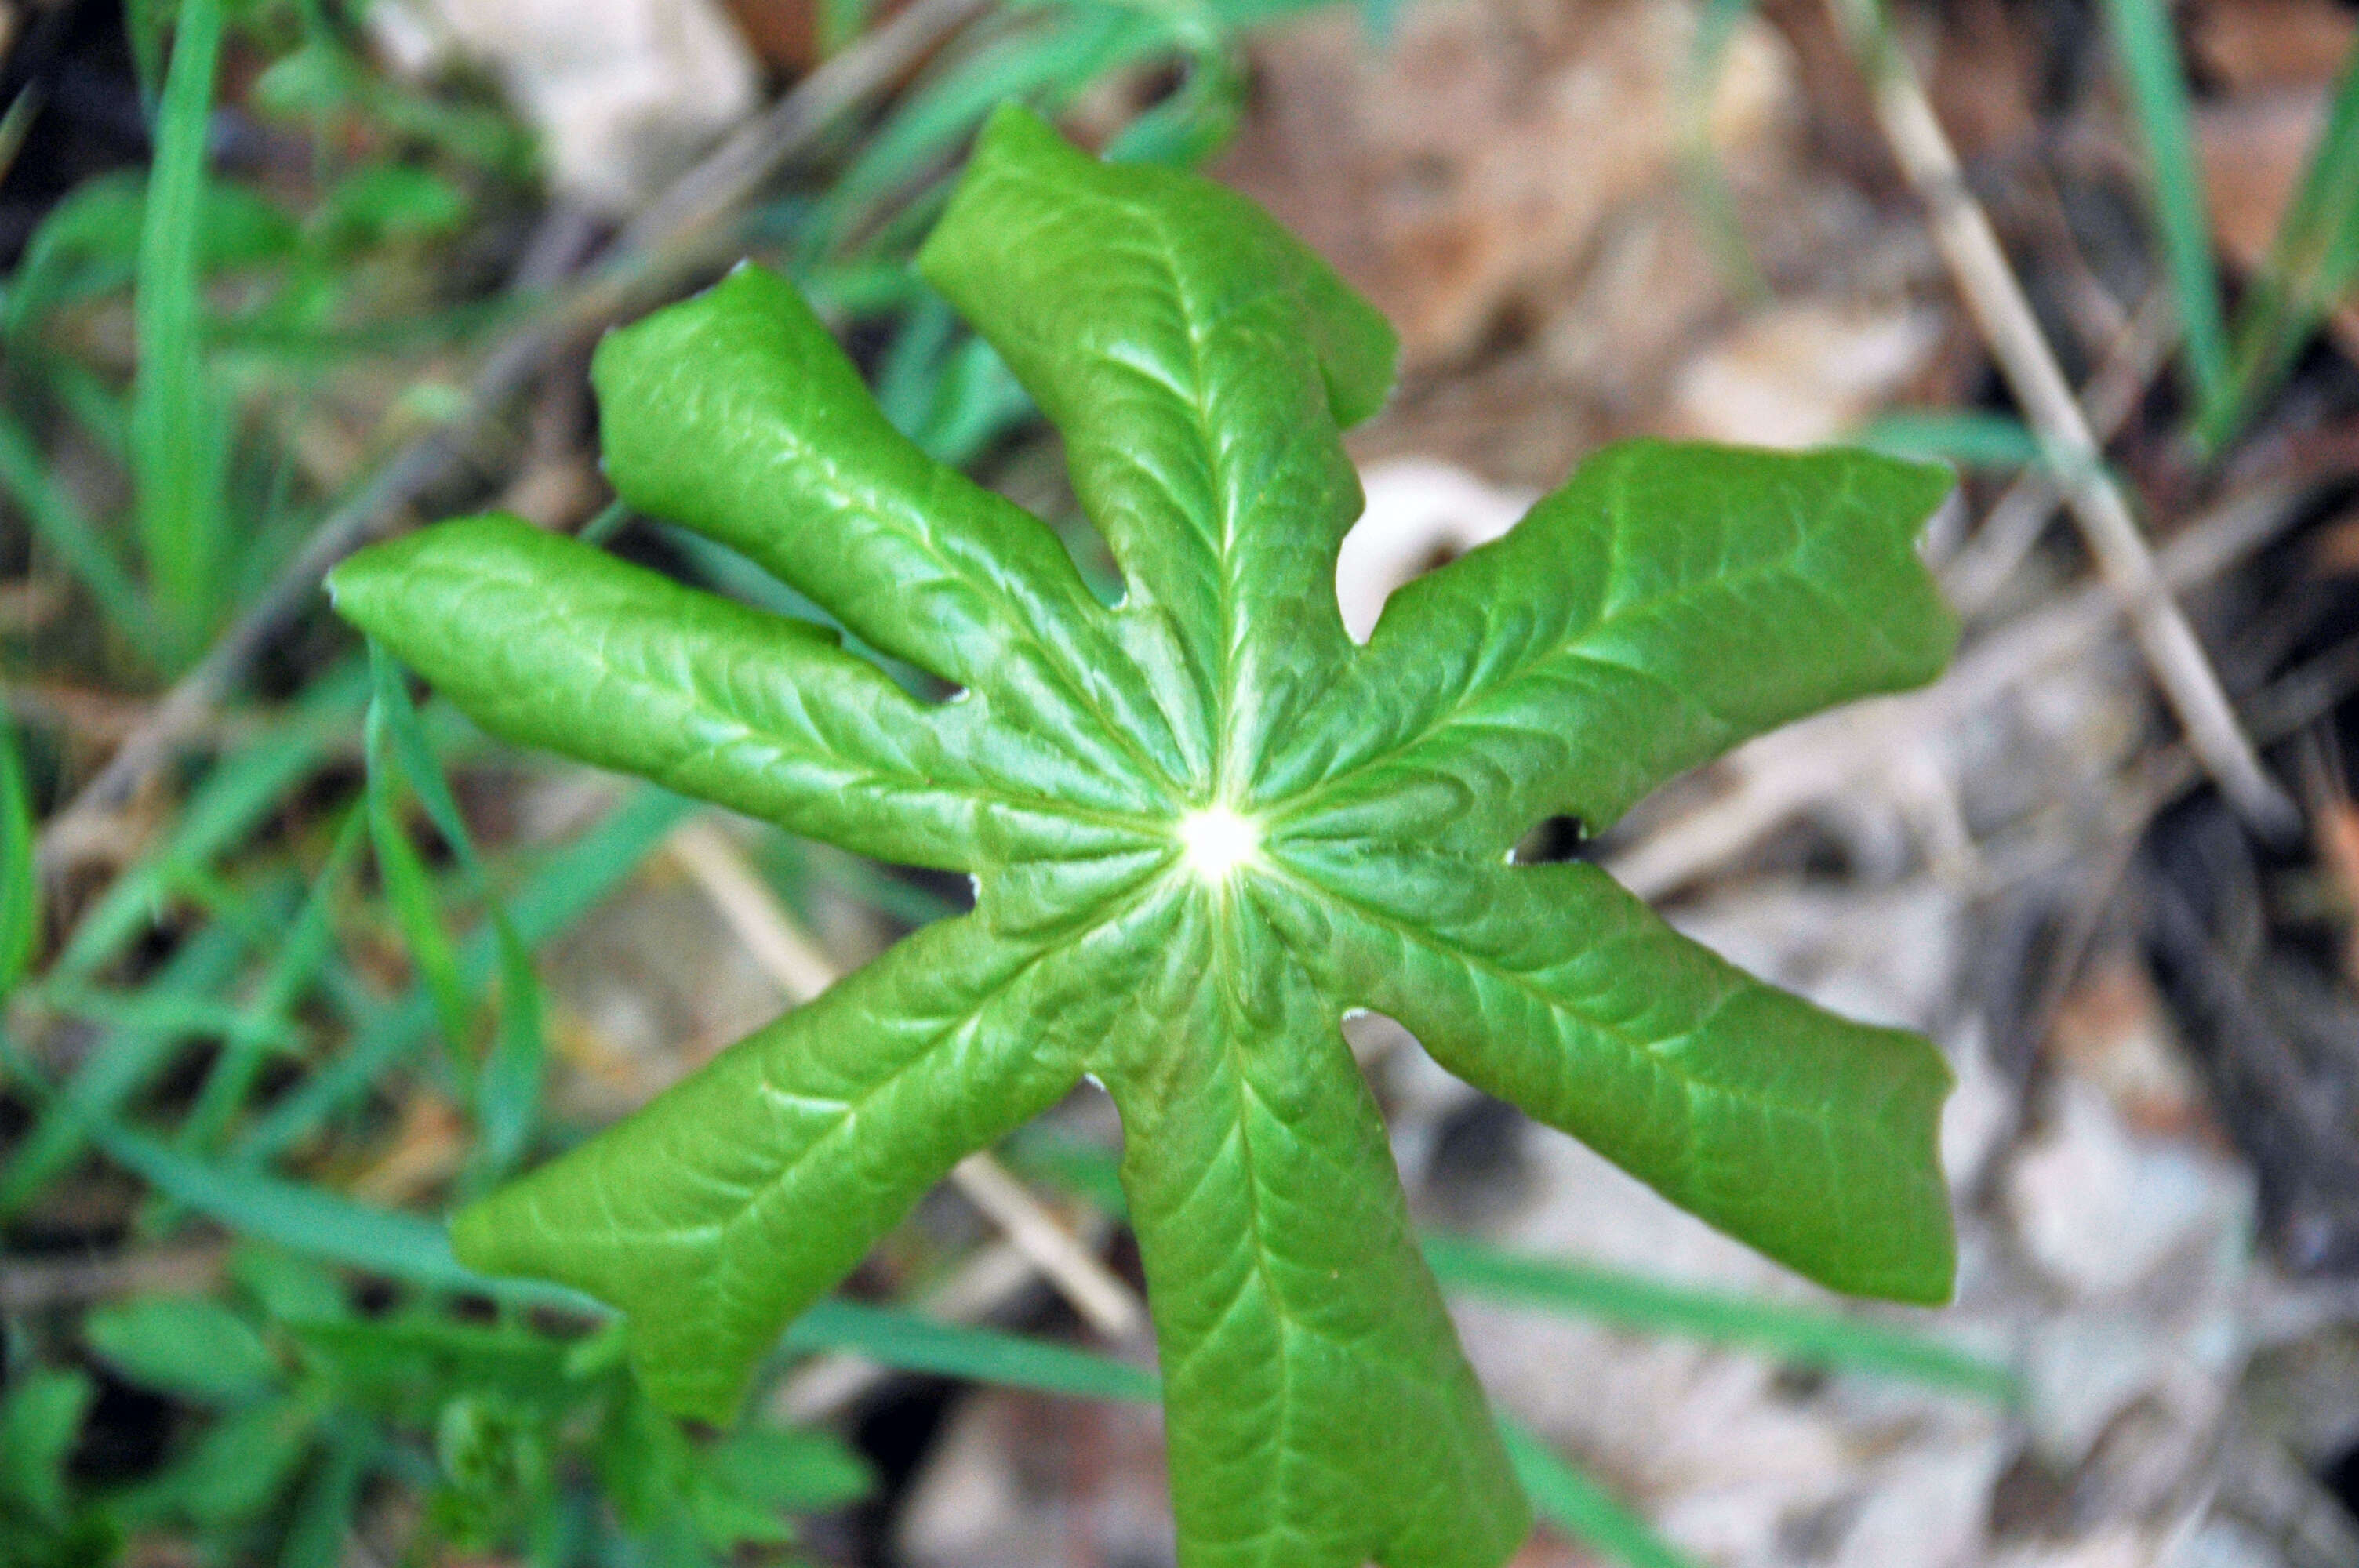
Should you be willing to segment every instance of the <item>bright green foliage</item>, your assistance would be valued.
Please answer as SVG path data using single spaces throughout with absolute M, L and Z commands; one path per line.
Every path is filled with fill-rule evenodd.
M 1378 1114 L 1338 1028 L 1355 1006 L 1399 1017 L 1452 1072 L 1585 1140 L 1701 1217 L 1833 1288 L 1930 1303 L 1948 1295 L 1953 1256 L 1934 1141 L 1946 1069 L 1921 1037 L 1846 1022 L 1749 979 L 1683 939 L 1591 865 L 1513 866 L 1509 847 L 1552 813 L 1602 828 L 1653 785 L 1749 736 L 1843 698 L 1930 679 L 1953 636 L 1911 541 L 1949 482 L 1940 471 L 1863 454 L 1788 456 L 1639 442 L 1602 454 L 1505 539 L 1403 589 L 1364 649 L 1347 640 L 1332 587 L 1336 549 L 1361 501 L 1338 431 L 1380 405 L 1395 358 L 1387 327 L 1305 250 L 1241 198 L 1176 172 L 1097 165 L 1014 109 L 995 119 L 919 264 L 1063 430 L 1075 490 L 1120 565 L 1128 597 L 1103 608 L 1049 529 L 897 437 L 796 291 L 754 268 L 604 341 L 595 365 L 611 476 L 632 505 L 723 542 L 788 580 L 871 646 L 963 689 L 929 705 L 816 629 L 703 595 L 509 518 L 457 521 L 356 557 L 334 579 L 339 606 L 493 731 L 620 769 L 888 860 L 972 872 L 976 912 L 936 925 L 736 1047 L 626 1123 L 459 1216 L 455 1245 L 472 1267 L 562 1280 L 625 1310 L 638 1373 L 666 1409 L 726 1419 L 759 1356 L 962 1155 L 1001 1138 L 1094 1073 L 1123 1115 L 1125 1186 L 1158 1327 L 1183 1563 L 1491 1568 L 1525 1533 L 1527 1503 L 1412 1236 Z
M 201 1404 L 234 1404 L 252 1397 L 276 1381 L 279 1369 L 276 1359 L 246 1320 L 210 1299 L 155 1295 L 92 1312 L 83 1327 L 87 1339 L 102 1358 L 131 1380 Z

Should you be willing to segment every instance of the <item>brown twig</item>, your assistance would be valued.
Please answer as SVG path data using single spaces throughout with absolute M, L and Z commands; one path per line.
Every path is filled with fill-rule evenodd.
M 1987 345 L 2046 452 L 2101 575 L 2128 608 L 2134 636 L 2204 769 L 2249 824 L 2276 837 L 2299 827 L 2299 813 L 2290 799 L 2265 770 L 2190 626 L 2168 589 L 2123 492 L 2104 469 L 2100 448 L 1980 203 L 1967 187 L 1958 159 L 1909 61 L 1885 31 L 1875 0 L 1828 0 L 1839 29 L 1850 39 L 1870 80 L 1880 124 L 1899 166 L 1929 211 L 1933 238 Z
M 243 681 L 261 651 L 311 602 L 328 571 L 386 528 L 409 503 L 458 474 L 473 442 L 554 354 L 706 261 L 714 232 L 733 210 L 841 114 L 879 92 L 950 34 L 985 9 L 990 0 L 918 0 L 890 21 L 811 73 L 763 117 L 745 127 L 658 196 L 602 254 L 590 276 L 545 313 L 501 342 L 483 365 L 460 412 L 406 448 L 355 494 L 332 511 L 270 588 L 173 687 L 147 720 L 41 832 L 38 853 L 44 870 L 54 870 L 62 846 L 87 837 L 90 819 L 115 812 Z

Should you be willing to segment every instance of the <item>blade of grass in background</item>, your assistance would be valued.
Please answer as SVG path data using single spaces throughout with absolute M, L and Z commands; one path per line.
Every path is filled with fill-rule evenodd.
M 69 492 L 56 483 L 33 440 L 15 420 L 0 411 L 0 484 L 26 517 L 36 537 L 90 596 L 114 632 L 152 664 L 162 653 L 139 592 L 110 546 L 101 535 Z
M 383 1443 L 375 1427 L 364 1421 L 331 1421 L 326 1451 L 302 1485 L 277 1561 L 277 1568 L 335 1568 L 348 1560 L 351 1528 L 361 1503 L 363 1491 Z
M 12 719 L 0 708 L 0 1003 L 5 1003 L 27 971 L 36 955 L 42 931 L 42 899 L 34 851 L 35 837 L 30 795 Z
M 190 1037 L 186 1032 L 166 1028 L 131 1027 L 106 1032 L 94 1040 L 65 1082 L 39 1106 L 34 1127 L 17 1141 L 0 1172 L 0 1219 L 19 1213 L 47 1184 L 67 1171 L 87 1145 L 86 1127 L 112 1117 L 162 1072 Z M 214 993 L 233 978 L 249 950 L 244 934 L 233 926 L 214 923 L 190 938 L 144 989 L 150 999 L 200 999 Z M 38 1086 L 25 1085 L 28 1095 Z
M 149 583 L 168 639 L 183 658 L 192 652 L 213 621 L 223 532 L 222 498 L 229 427 L 205 363 L 199 276 L 199 236 L 206 178 L 207 138 L 223 27 L 223 0 L 186 0 L 179 9 L 156 135 L 156 155 L 147 189 L 135 292 L 135 320 L 138 354 L 131 423 L 136 508 Z
M 653 786 L 642 785 L 614 811 L 525 880 L 508 902 L 508 914 L 519 939 L 531 949 L 563 933 L 619 886 L 693 808 L 690 802 Z M 255 1166 L 275 1159 L 363 1098 L 384 1075 L 419 1050 L 435 1027 L 435 1007 L 420 987 L 413 987 L 407 996 L 301 1084 L 281 1097 L 234 1143 L 234 1160 Z M 498 959 L 489 933 L 478 930 L 461 946 L 462 968 L 475 984 L 489 978 Z
M 1153 8 L 1066 0 L 1054 4 L 1008 8 L 971 34 L 979 41 L 940 62 L 861 152 L 810 214 L 799 242 L 806 261 L 866 227 L 884 200 L 941 168 L 945 160 L 998 103 L 1010 98 L 1031 102 L 1051 116 L 1093 83 L 1125 66 L 1174 59 L 1192 69 L 1174 110 L 1203 120 L 1202 126 L 1175 127 L 1168 115 L 1134 135 L 1131 151 L 1153 150 L 1181 158 L 1203 156 L 1234 107 L 1222 54 L 1238 29 L 1258 21 L 1314 8 L 1319 0 L 1223 0 L 1200 6 Z
M 1972 468 L 2018 470 L 2046 466 L 2047 456 L 2037 437 L 2019 420 L 2008 416 L 1966 409 L 1897 409 L 1881 415 L 1851 434 L 1851 442 L 1895 457 L 1915 460 L 1943 460 Z
M 820 47 L 823 55 L 832 55 L 859 37 L 866 27 L 871 10 L 870 0 L 820 0 L 817 17 Z
M 294 1252 L 428 1289 L 482 1294 L 521 1306 L 549 1306 L 593 1316 L 610 1315 L 604 1306 L 571 1290 L 538 1281 L 490 1280 L 467 1269 L 454 1258 L 442 1225 L 420 1216 L 359 1204 L 321 1188 L 215 1163 L 185 1154 L 110 1121 L 93 1119 L 87 1130 L 107 1156 L 138 1174 L 164 1196 L 249 1238 L 268 1242 Z
M 250 1002 L 240 1011 L 181 1127 L 178 1145 L 185 1152 L 201 1154 L 217 1147 L 235 1117 L 245 1108 L 267 1061 L 270 1044 L 292 1032 L 288 1015 L 334 952 L 333 900 L 355 864 L 364 838 L 365 811 L 349 811 L 328 857 Z
M 2217 264 L 2212 246 L 2208 204 L 2194 149 L 2187 82 L 2166 0 L 2105 0 L 2117 60 L 2126 80 L 2147 161 L 2149 189 L 2165 261 L 2178 309 L 2189 377 L 2198 407 L 2208 406 L 2220 396 L 2229 382 L 2229 358 Z
M 491 881 L 420 723 L 397 664 L 373 641 L 369 651 L 373 692 L 369 720 L 372 796 L 387 757 L 377 750 L 380 722 L 395 760 L 457 860 L 491 929 L 499 962 L 498 1025 L 493 1046 L 484 1060 L 475 1084 L 479 1141 L 471 1164 L 471 1182 L 484 1185 L 512 1168 L 522 1154 L 537 1119 L 544 1050 L 538 983 L 531 961 Z
M 1122 1361 L 1027 1336 L 949 1324 L 904 1311 L 837 1299 L 818 1302 L 787 1330 L 785 1347 L 802 1352 L 832 1351 L 855 1355 L 894 1368 L 1075 1397 L 1152 1403 L 1159 1398 L 1159 1382 L 1152 1372 Z
M 69 999 L 53 1003 L 60 1015 L 115 1028 L 158 1031 L 198 1037 L 226 1037 L 247 1023 L 247 1014 L 234 1004 L 208 998 L 161 996 L 147 990 L 93 990 L 78 992 Z M 291 1029 L 281 1029 L 274 1033 L 274 1043 L 290 1046 L 296 1038 Z
M 0 114 L 0 180 L 5 180 L 21 151 L 27 135 L 46 101 L 46 91 L 42 82 L 31 81 L 19 88 Z
M 56 373 L 71 360 L 40 341 L 38 330 L 52 311 L 127 288 L 136 284 L 147 216 L 147 179 L 125 170 L 87 180 L 57 203 L 37 225 L 7 282 L 0 325 L 12 349 L 32 355 L 45 373 Z M 299 249 L 301 228 L 287 211 L 260 191 L 229 178 L 208 180 L 200 205 L 196 249 L 201 277 L 291 258 Z M 350 349 L 339 334 L 327 334 L 331 344 Z
M 549 1306 L 603 1320 L 612 1311 L 588 1296 L 544 1281 L 489 1278 L 465 1268 L 451 1252 L 444 1227 L 424 1217 L 364 1205 L 310 1185 L 223 1166 L 181 1153 L 118 1125 L 99 1124 L 92 1134 L 104 1152 L 179 1205 L 246 1237 L 311 1257 L 426 1289 L 485 1295 L 520 1306 Z M 1150 1401 L 1159 1397 L 1157 1379 L 1143 1368 L 1051 1342 L 940 1322 L 895 1309 L 830 1299 L 819 1303 L 790 1327 L 783 1342 L 789 1351 L 853 1353 L 894 1368 L 1090 1398 Z
M 144 103 L 154 110 L 164 71 L 164 44 L 171 10 L 168 0 L 124 0 L 125 30 L 131 48 L 135 73 Z
M 1932 1340 L 1820 1311 L 1784 1306 L 1743 1295 L 1679 1287 L 1593 1266 L 1516 1255 L 1460 1238 L 1429 1236 L 1423 1244 L 1428 1260 L 1446 1292 L 1598 1320 L 1637 1330 L 1684 1334 L 1709 1342 L 1767 1351 L 1796 1362 L 1829 1370 L 1857 1370 L 1906 1380 L 2002 1404 L 2016 1403 L 2023 1392 L 2018 1379 L 2005 1368 Z
M 2200 434 L 2215 449 L 2234 437 L 2261 402 L 2275 391 L 2326 314 L 2351 297 L 2359 281 L 2359 47 L 2354 47 L 2297 194 L 2280 226 L 2269 262 L 2249 290 L 2238 319 L 2235 361 L 2230 384 L 2206 410 Z
M 449 1063 L 463 1091 L 473 1092 L 475 1061 L 473 1043 L 474 990 L 462 973 L 456 943 L 445 925 L 434 881 L 400 816 L 397 768 L 389 756 L 388 719 L 382 702 L 372 700 L 365 722 L 367 773 L 365 810 L 381 886 L 416 975 L 432 1003 Z
M 1692 1561 L 1666 1541 L 1644 1520 L 1623 1506 L 1591 1477 L 1569 1465 L 1536 1436 L 1509 1418 L 1497 1418 L 1508 1454 L 1538 1518 L 1626 1568 L 1697 1568 Z
M 1235 136 L 1247 105 L 1248 83 L 1240 51 L 1217 36 L 1208 36 L 1190 47 L 1180 88 L 1133 120 L 1104 146 L 1102 156 L 1109 161 L 1155 164 L 1194 170 L 1215 156 Z
M 366 694 L 366 669 L 357 661 L 346 661 L 316 677 L 285 721 L 223 755 L 190 798 L 168 836 L 123 873 L 81 920 L 43 983 L 62 990 L 87 983 L 154 924 L 184 881 L 248 838 L 294 788 L 310 777 L 350 729 Z

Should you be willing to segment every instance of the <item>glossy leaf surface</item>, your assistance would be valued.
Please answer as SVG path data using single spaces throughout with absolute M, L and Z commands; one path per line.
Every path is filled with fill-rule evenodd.
M 1379 1115 L 1338 1027 L 1356 1006 L 1397 1015 L 1451 1071 L 1592 1143 L 1677 1202 L 1825 1284 L 1920 1303 L 1947 1297 L 1953 1255 L 1934 1141 L 1947 1070 L 1922 1038 L 1843 1022 L 1746 977 L 1677 935 L 1593 867 L 1510 865 L 1506 851 L 1542 816 L 1573 813 L 1594 832 L 1668 776 L 1803 712 L 1934 676 L 1954 635 L 1911 543 L 1949 482 L 1940 471 L 1854 452 L 1782 455 L 1638 442 L 1603 453 L 1510 534 L 1397 594 L 1364 649 L 1346 638 L 1332 588 L 1336 552 L 1361 499 L 1338 433 L 1382 402 L 1394 357 L 1386 325 L 1299 244 L 1234 193 L 1171 171 L 1100 166 L 1016 110 L 996 116 L 920 264 L 1063 430 L 1075 491 L 1125 575 L 1123 603 L 1101 607 L 1050 531 L 897 436 L 796 291 L 753 268 L 605 341 L 594 365 L 611 476 L 631 505 L 723 541 L 788 581 L 867 643 L 962 689 L 950 703 L 921 703 L 819 630 L 714 599 L 506 518 L 454 522 L 357 557 L 336 575 L 338 605 L 494 732 L 614 767 L 884 859 L 973 873 L 974 913 L 928 928 L 606 1132 L 459 1216 L 454 1241 L 471 1267 L 560 1280 L 627 1312 L 638 1371 L 669 1410 L 726 1419 L 758 1358 L 949 1168 L 1096 1076 L 1124 1118 L 1124 1179 L 1158 1332 L 1181 1559 L 1190 1568 L 1493 1568 L 1524 1536 L 1527 1505 L 1413 1238 Z

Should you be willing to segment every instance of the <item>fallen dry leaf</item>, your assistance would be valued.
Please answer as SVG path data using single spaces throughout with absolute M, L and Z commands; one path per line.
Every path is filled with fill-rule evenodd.
M 2190 9 L 2189 36 L 2193 60 L 2201 70 L 2217 78 L 2232 94 L 2241 95 L 2266 89 L 2324 88 L 2337 77 L 2359 38 L 2359 16 L 2335 0 L 2204 0 Z
M 1684 0 L 1584 0 L 1566 6 L 1505 3 L 1413 8 L 1388 50 L 1366 49 L 1358 16 L 1343 9 L 1272 36 L 1256 49 L 1257 105 L 1221 172 L 1310 241 L 1399 327 L 1409 373 L 1471 355 L 1511 312 L 1551 293 L 1578 271 L 1615 206 L 1660 183 L 1674 168 L 1690 120 L 1686 86 L 1698 11 Z M 1705 124 L 1713 146 L 1739 164 L 1774 152 L 1794 103 L 1785 52 L 1764 26 L 1740 24 Z
M 1879 410 L 1928 364 L 1940 337 L 1940 318 L 1930 308 L 1873 309 L 1818 301 L 1803 301 L 1763 309 L 1688 363 L 1676 379 L 1669 417 L 1672 434 L 1790 449 L 1822 444 L 1838 438 Z

